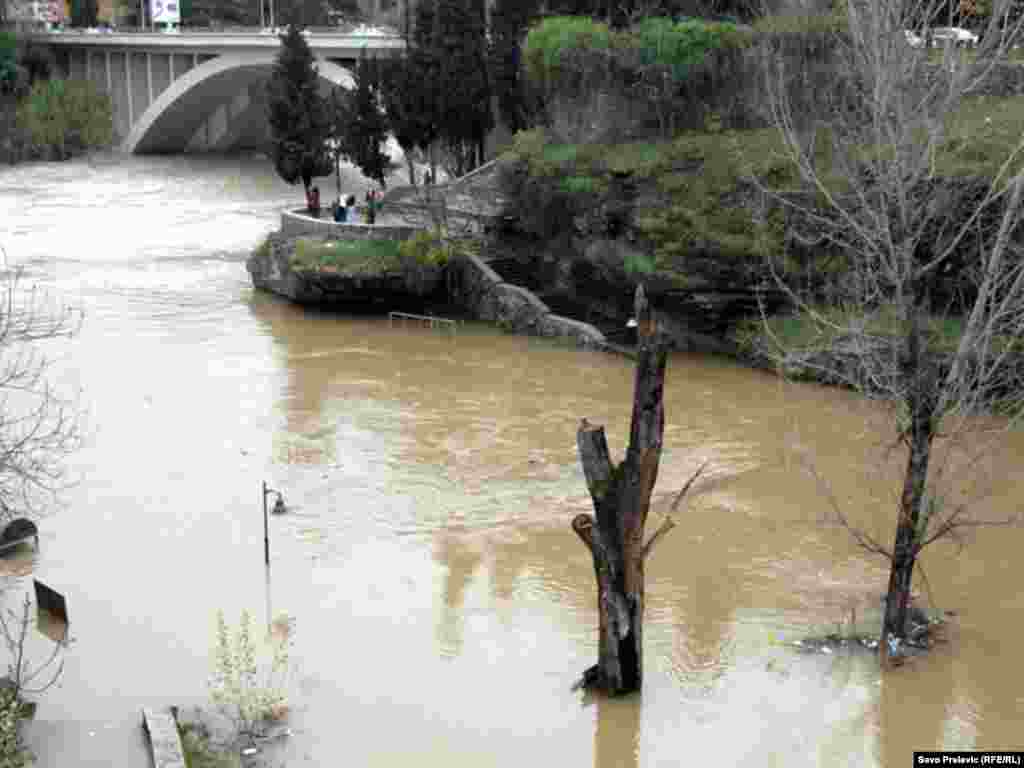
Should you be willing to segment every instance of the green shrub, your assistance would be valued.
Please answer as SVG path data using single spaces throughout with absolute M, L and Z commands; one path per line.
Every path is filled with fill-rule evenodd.
M 17 39 L 13 32 L 0 31 L 0 93 L 12 90 L 17 78 Z
M 656 175 L 659 189 L 670 201 L 669 205 L 639 217 L 640 230 L 654 247 L 659 267 L 681 266 L 693 253 L 718 254 L 733 260 L 735 267 L 754 268 L 766 254 L 777 253 L 782 249 L 784 237 L 783 215 L 779 209 L 769 209 L 756 221 L 748 196 L 751 192 L 747 179 L 754 174 L 770 185 L 784 187 L 795 179 L 796 170 L 779 155 L 779 139 L 776 131 L 765 129 L 758 131 L 739 131 L 716 134 L 683 134 L 662 152 L 683 168 L 670 174 L 661 169 Z
M 623 36 L 629 46 L 623 46 L 620 56 L 622 69 L 627 72 L 626 86 L 641 100 L 642 107 L 637 113 L 649 116 L 644 125 L 653 125 L 652 117 L 657 119 L 658 134 L 664 139 L 670 139 L 681 129 L 698 130 L 704 127 L 710 113 L 717 113 L 717 120 L 726 128 L 746 128 L 764 121 L 754 110 L 757 101 L 750 96 L 751 85 L 755 80 L 753 68 L 754 58 L 747 53 L 753 41 L 752 33 L 729 24 L 690 19 L 679 21 L 657 17 L 644 20 Z M 640 129 L 645 136 L 652 131 Z
M 638 51 L 640 66 L 662 66 L 668 68 L 675 80 L 683 80 L 693 67 L 702 63 L 710 51 L 724 47 L 746 48 L 752 40 L 752 35 L 741 31 L 731 24 L 689 19 L 678 21 L 663 17 L 652 17 L 643 20 L 623 36 L 623 44 Z
M 265 259 L 270 256 L 271 250 L 271 242 L 269 234 L 256 248 L 254 251 L 255 256 L 261 259 Z
M 35 145 L 55 149 L 59 157 L 67 157 L 72 149 L 108 145 L 112 138 L 112 106 L 109 96 L 99 90 L 95 84 L 89 81 L 67 80 L 47 80 L 36 82 L 18 110 L 18 120 Z
M 630 251 L 625 256 L 623 262 L 623 268 L 627 275 L 641 275 L 650 274 L 654 272 L 656 268 L 655 260 L 646 254 L 638 252 Z
M 29 79 L 29 85 L 39 80 L 47 80 L 54 76 L 58 69 L 55 55 L 52 49 L 44 44 L 29 41 L 19 40 L 19 65 L 25 69 Z
M 421 266 L 443 266 L 449 261 L 449 248 L 437 234 L 427 231 L 420 231 L 412 238 L 403 242 L 399 246 L 399 254 L 403 261 L 412 261 Z
M 274 625 L 282 631 L 268 635 L 266 645 L 270 656 L 269 663 L 260 661 L 260 644 L 254 639 L 250 614 L 243 609 L 237 632 L 231 633 L 221 610 L 217 612 L 217 638 L 214 650 L 216 672 L 211 682 L 211 698 L 235 724 L 237 734 L 256 735 L 268 721 L 283 719 L 289 709 L 285 691 L 289 670 L 289 657 L 291 624 L 285 619 L 276 619 Z
M 563 190 L 570 194 L 577 195 L 590 195 L 594 194 L 598 191 L 600 184 L 599 180 L 592 176 L 586 176 L 577 175 L 564 178 L 561 183 Z
M 241 758 L 237 751 L 229 748 L 218 749 L 212 742 L 211 734 L 207 728 L 201 725 L 188 723 L 178 726 L 183 748 L 186 768 L 241 768 Z
M 22 768 L 31 764 L 31 756 L 22 743 L 20 732 L 20 723 L 23 717 L 23 706 L 13 690 L 5 687 L 0 689 L 0 768 Z
M 498 183 L 504 197 L 507 201 L 506 214 L 517 217 L 525 231 L 543 239 L 552 239 L 570 230 L 580 198 L 563 187 L 562 180 L 568 175 L 573 175 L 569 169 L 576 167 L 579 152 L 575 145 L 549 145 L 546 133 L 542 128 L 517 133 L 499 168 Z
M 556 16 L 544 19 L 529 30 L 523 45 L 522 55 L 527 76 L 536 85 L 549 84 L 566 76 L 570 59 L 577 54 L 591 52 L 610 53 L 616 37 L 607 24 L 582 16 Z
M 657 133 L 669 139 L 678 128 L 701 128 L 709 110 L 718 111 L 725 127 L 745 127 L 764 121 L 751 111 L 755 100 L 748 93 L 755 78 L 752 69 L 754 58 L 746 53 L 754 41 L 753 31 L 732 24 L 694 19 L 646 18 L 632 28 L 618 32 L 588 17 L 548 17 L 530 29 L 523 47 L 524 79 L 545 125 L 565 143 L 618 141 Z

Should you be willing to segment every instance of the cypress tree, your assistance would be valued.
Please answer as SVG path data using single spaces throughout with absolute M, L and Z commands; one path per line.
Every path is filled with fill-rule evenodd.
M 491 92 L 487 69 L 486 40 L 483 6 L 478 0 L 438 0 L 434 22 L 435 33 L 432 42 L 440 65 L 439 96 L 439 133 L 449 150 L 459 159 L 459 172 L 470 170 L 481 160 L 483 142 L 493 126 L 491 107 Z
M 345 111 L 349 119 L 348 126 L 338 126 L 345 138 L 339 138 L 343 150 L 352 162 L 360 168 L 364 175 L 379 182 L 384 187 L 390 157 L 380 150 L 387 138 L 388 127 L 379 96 L 380 90 L 380 72 L 375 59 L 368 58 L 364 49 L 361 54 L 356 76 L 356 88 L 347 95 L 351 105 Z
M 318 78 L 312 52 L 298 27 L 293 26 L 281 37 L 282 47 L 276 59 L 268 87 L 268 117 L 272 138 L 272 151 L 275 168 L 284 181 L 293 184 L 301 179 L 307 193 L 313 177 L 330 175 L 332 163 L 325 143 L 330 133 L 330 126 L 327 106 L 318 89 Z
M 526 98 L 525 85 L 521 77 L 520 43 L 530 24 L 539 17 L 540 0 L 497 0 L 491 14 L 491 43 L 489 51 L 490 67 L 493 74 L 492 88 L 497 99 L 499 113 L 506 126 L 513 132 L 529 127 L 531 118 Z
M 426 74 L 417 64 L 417 59 L 409 49 L 402 56 L 388 61 L 382 74 L 382 95 L 389 128 L 406 155 L 411 183 L 416 184 L 415 173 L 411 157 L 412 151 L 418 147 L 425 151 L 437 137 L 437 130 L 434 109 L 430 104 Z

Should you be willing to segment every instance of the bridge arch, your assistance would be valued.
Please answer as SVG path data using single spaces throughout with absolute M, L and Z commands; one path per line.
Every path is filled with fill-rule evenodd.
M 187 147 L 198 132 L 205 128 L 208 134 L 207 149 L 228 149 L 247 136 L 255 139 L 264 135 L 266 130 L 264 93 L 277 53 L 269 51 L 227 53 L 208 60 L 189 70 L 170 84 L 135 121 L 121 147 L 128 153 L 152 153 L 181 151 Z M 315 63 L 322 82 L 353 88 L 354 80 L 350 70 L 330 60 L 318 58 Z

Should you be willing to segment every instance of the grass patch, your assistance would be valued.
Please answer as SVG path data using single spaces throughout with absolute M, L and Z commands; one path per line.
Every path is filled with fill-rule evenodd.
M 600 180 L 592 176 L 572 176 L 565 178 L 562 182 L 562 186 L 563 190 L 571 194 L 593 194 L 598 191 L 602 185 Z
M 779 344 L 783 349 L 795 351 L 826 347 L 854 329 L 863 329 L 867 334 L 881 338 L 898 338 L 902 336 L 902 324 L 891 307 L 884 307 L 869 315 L 854 308 L 825 306 L 814 308 L 820 320 L 807 313 L 771 316 L 765 321 L 755 317 L 741 325 L 734 334 L 735 340 L 743 347 L 750 347 L 758 338 Z M 963 318 L 943 315 L 929 317 L 925 325 L 930 350 L 950 354 L 956 350 L 963 332 Z
M 930 63 L 939 64 L 943 62 L 945 53 L 945 45 L 933 46 L 927 50 L 928 59 Z M 1024 63 L 1024 48 L 1012 47 L 1000 56 L 1008 61 L 1015 63 Z M 962 57 L 962 61 L 972 63 L 977 60 L 978 48 L 957 48 L 956 53 Z
M 1021 125 L 1024 125 L 1024 96 L 1001 98 L 986 96 L 978 96 L 964 99 L 958 110 L 951 115 L 947 123 L 947 139 L 943 144 L 938 165 L 941 174 L 957 176 L 976 175 L 994 177 L 1005 160 L 1011 153 L 1018 150 L 1022 143 Z M 1008 170 L 1011 175 L 1024 170 L 1024 157 L 1017 157 Z
M 307 238 L 299 238 L 296 243 L 295 251 L 291 258 L 291 266 L 298 270 L 309 270 L 324 271 L 346 275 L 378 274 L 384 272 L 398 270 L 400 265 L 399 248 L 400 242 L 392 240 L 338 240 Z

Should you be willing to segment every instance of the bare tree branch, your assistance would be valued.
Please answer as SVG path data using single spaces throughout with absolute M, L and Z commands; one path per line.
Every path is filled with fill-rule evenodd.
M 886 557 L 892 563 L 884 633 L 901 637 L 915 559 L 923 547 L 945 538 L 961 541 L 963 533 L 978 527 L 1019 523 L 1020 513 L 981 516 L 960 493 L 942 489 L 979 460 L 976 453 L 964 463 L 952 450 L 980 432 L 991 438 L 993 413 L 1002 420 L 997 433 L 1024 417 L 1024 178 L 1021 174 L 1024 139 L 1008 145 L 972 176 L 955 175 L 974 148 L 957 123 L 970 98 L 1007 59 L 1006 55 L 1024 26 L 1024 16 L 1010 21 L 1008 0 L 999 0 L 977 60 L 949 44 L 936 65 L 927 50 L 908 45 L 904 30 L 925 28 L 946 17 L 954 24 L 948 0 L 849 0 L 847 25 L 827 38 L 829 84 L 806 93 L 803 63 L 770 37 L 764 49 L 765 93 L 785 157 L 801 180 L 798 189 L 785 189 L 754 179 L 765 200 L 784 209 L 796 241 L 824 247 L 841 256 L 833 273 L 796 274 L 779 254 L 769 260 L 767 274 L 788 297 L 807 331 L 796 341 L 777 332 L 762 305 L 763 347 L 784 374 L 801 374 L 847 386 L 895 406 L 894 442 L 882 454 L 906 461 L 896 508 L 896 536 L 890 548 L 853 522 L 817 471 L 807 468 L 831 506 L 830 520 L 844 527 L 864 550 Z
M 71 337 L 80 328 L 81 314 L 51 301 L 35 287 L 22 288 L 23 276 L 20 270 L 8 270 L 0 274 L 0 437 L 0 522 L 17 515 L 40 515 L 68 485 L 64 459 L 80 445 L 79 405 L 54 391 L 47 379 L 51 361 L 43 354 L 42 345 L 49 341 Z

